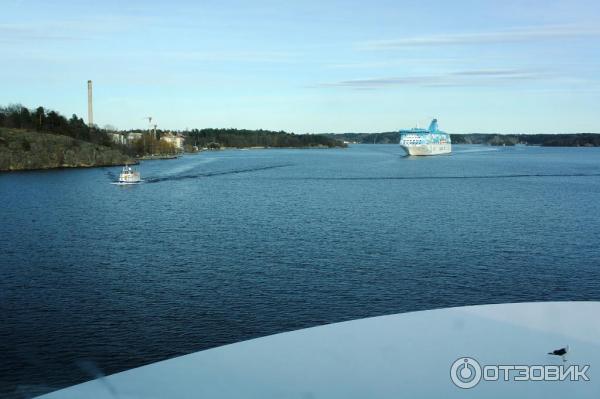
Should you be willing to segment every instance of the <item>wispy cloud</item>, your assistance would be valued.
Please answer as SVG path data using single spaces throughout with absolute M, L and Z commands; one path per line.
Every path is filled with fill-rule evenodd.
M 480 86 L 501 85 L 512 82 L 527 80 L 537 80 L 554 76 L 547 72 L 534 70 L 516 69 L 481 69 L 477 70 L 469 70 L 453 72 L 444 74 L 415 76 L 371 78 L 362 79 L 346 80 L 328 83 L 321 83 L 315 87 L 328 88 L 375 89 L 397 86 L 413 86 L 432 87 L 455 86 Z
M 24 25 L 8 24 L 0 24 L 0 42 L 19 42 L 28 41 L 51 40 L 76 40 L 79 38 L 75 35 L 56 32 L 57 30 L 43 29 L 36 27 Z
M 410 47 L 431 46 L 464 45 L 523 42 L 540 40 L 559 39 L 600 36 L 600 28 L 596 27 L 591 27 L 567 26 L 561 25 L 559 26 L 546 26 L 519 28 L 496 31 L 463 33 L 439 35 L 419 36 L 385 40 L 373 40 L 360 42 L 356 44 L 357 48 L 363 50 L 381 50 Z
M 128 30 L 137 29 L 144 25 L 147 25 L 154 20 L 148 17 L 140 16 L 99 15 L 83 19 L 74 19 L 56 20 L 41 22 L 5 23 L 0 23 L 0 42 L 9 43 L 33 42 L 42 41 L 61 41 L 94 39 L 108 34 L 121 33 Z
M 280 51 L 255 51 L 251 50 L 237 51 L 233 50 L 225 51 L 181 51 L 174 51 L 158 52 L 154 54 L 155 56 L 171 58 L 179 60 L 201 61 L 208 62 L 232 62 L 255 63 L 296 63 L 303 55 L 299 53 Z
M 331 69 L 362 69 L 383 68 L 387 68 L 411 65 L 443 65 L 460 63 L 464 63 L 464 58 L 454 57 L 438 57 L 434 58 L 428 57 L 415 57 L 405 58 L 407 57 L 401 59 L 360 62 L 338 63 L 330 63 L 325 65 L 326 68 Z

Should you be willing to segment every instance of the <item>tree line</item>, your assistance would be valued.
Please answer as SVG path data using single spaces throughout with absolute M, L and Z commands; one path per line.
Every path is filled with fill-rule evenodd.
M 94 126 L 90 128 L 83 119 L 74 114 L 68 119 L 56 111 L 46 109 L 41 106 L 34 109 L 30 109 L 19 104 L 0 107 L 0 127 L 15 129 L 20 129 L 67 136 L 80 140 L 115 148 L 128 155 L 144 155 L 154 153 L 163 153 L 170 154 L 176 152 L 173 146 L 160 140 L 161 136 L 168 132 L 162 129 L 151 133 L 146 130 L 134 130 L 124 131 L 119 133 L 129 133 L 138 132 L 143 134 L 142 138 L 133 141 L 126 145 L 115 143 L 108 134 L 114 132 Z M 303 134 L 296 134 L 283 131 L 236 129 L 223 129 L 207 128 L 188 130 L 177 132 L 185 136 L 185 145 L 189 150 L 194 146 L 205 148 L 236 147 L 238 148 L 253 147 L 333 147 L 345 146 L 341 141 L 323 135 Z
M 506 135 L 502 134 L 452 134 L 451 139 L 454 144 L 484 144 L 496 146 L 512 146 L 518 144 L 546 146 L 580 147 L 587 146 L 600 146 L 600 134 L 590 133 L 574 133 L 572 134 L 510 134 Z
M 548 146 L 600 146 L 600 134 L 596 133 L 549 134 L 494 134 L 471 133 L 467 134 L 450 134 L 452 143 L 455 144 L 479 144 L 497 146 L 512 146 L 518 144 Z M 384 132 L 382 133 L 357 133 L 325 134 L 329 137 L 364 144 L 399 144 L 400 132 Z
M 68 136 L 77 139 L 103 145 L 110 146 L 112 142 L 106 131 L 102 129 L 92 128 L 88 127 L 83 119 L 74 114 L 68 119 L 54 110 L 48 110 L 41 106 L 31 110 L 19 104 L 14 104 L 4 107 L 0 107 L 0 127 L 28 130 Z
M 181 132 L 185 137 L 185 145 L 204 147 L 213 147 L 216 145 L 224 147 L 235 147 L 239 148 L 250 147 L 341 147 L 345 145 L 340 141 L 323 135 L 311 134 L 297 134 L 281 131 L 237 129 L 229 128 L 223 129 L 208 128 L 204 129 L 194 129 Z

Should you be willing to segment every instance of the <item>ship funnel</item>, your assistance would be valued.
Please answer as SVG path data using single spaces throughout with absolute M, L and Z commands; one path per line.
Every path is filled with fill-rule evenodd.
M 433 119 L 430 124 L 428 129 L 430 133 L 431 132 L 436 132 L 438 130 L 438 126 L 437 119 Z

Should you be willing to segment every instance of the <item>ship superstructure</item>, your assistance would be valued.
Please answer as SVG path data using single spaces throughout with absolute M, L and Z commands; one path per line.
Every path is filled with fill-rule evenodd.
M 118 181 L 113 184 L 125 185 L 132 184 L 137 184 L 141 182 L 140 172 L 135 170 L 129 166 L 125 165 L 121 173 L 120 173 Z
M 449 134 L 438 130 L 438 126 L 437 119 L 433 119 L 428 129 L 415 128 L 406 130 L 400 130 L 400 146 L 405 150 L 408 155 L 420 156 L 446 154 L 451 152 L 451 140 Z

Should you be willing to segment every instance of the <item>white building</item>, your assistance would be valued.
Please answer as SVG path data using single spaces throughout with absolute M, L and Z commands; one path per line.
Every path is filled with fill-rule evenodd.
M 124 145 L 127 144 L 127 139 L 125 135 L 126 134 L 118 133 L 108 133 L 111 140 L 115 143 Z
M 127 133 L 127 142 L 128 144 L 132 144 L 134 141 L 142 138 L 142 133 L 138 132 L 129 132 L 131 133 Z
M 183 151 L 185 138 L 184 136 L 180 134 L 176 134 L 169 132 L 164 134 L 163 134 L 160 139 L 161 140 L 174 145 L 176 149 L 180 150 L 178 151 Z

